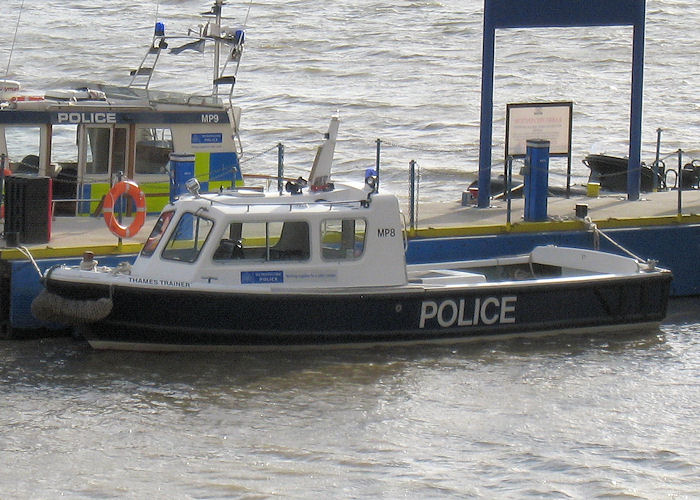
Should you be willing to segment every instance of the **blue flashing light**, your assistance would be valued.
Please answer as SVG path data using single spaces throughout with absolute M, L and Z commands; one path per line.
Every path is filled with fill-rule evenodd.
M 160 37 L 165 36 L 165 28 L 164 23 L 160 22 L 156 22 L 155 25 L 155 31 L 154 36 Z

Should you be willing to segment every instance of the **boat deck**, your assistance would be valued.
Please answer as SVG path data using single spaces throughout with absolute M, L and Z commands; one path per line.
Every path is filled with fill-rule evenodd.
M 507 226 L 507 200 L 494 199 L 490 208 L 480 209 L 476 205 L 462 206 L 461 201 L 447 202 L 420 202 L 411 234 L 424 237 L 444 235 L 497 234 L 507 231 L 536 231 L 561 230 L 583 228 L 582 222 L 576 218 L 576 204 L 587 204 L 589 217 L 601 227 L 628 227 L 684 223 L 689 224 L 700 223 L 700 190 L 682 191 L 682 216 L 678 215 L 678 191 L 643 193 L 637 201 L 627 201 L 625 194 L 602 194 L 596 198 L 578 195 L 569 197 L 548 197 L 548 222 L 523 222 L 524 199 L 512 199 L 511 216 L 511 225 Z M 118 238 L 109 232 L 102 217 L 56 217 L 52 220 L 51 239 L 48 243 L 24 244 L 36 258 L 61 257 L 81 254 L 84 249 L 92 249 L 97 253 L 136 253 L 148 236 L 157 216 L 150 215 L 141 231 L 133 238 L 123 240 L 120 245 Z M 4 240 L 0 240 L 0 259 L 25 258 L 20 252 L 7 246 Z M 405 203 L 403 208 L 408 224 L 410 213 Z

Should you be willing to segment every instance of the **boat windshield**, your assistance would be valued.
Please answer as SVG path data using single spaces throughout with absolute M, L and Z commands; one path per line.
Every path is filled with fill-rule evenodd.
M 162 251 L 161 256 L 164 259 L 186 262 L 195 262 L 205 244 L 210 232 L 214 225 L 213 221 L 204 217 L 188 212 L 182 214 L 176 226 Z
M 147 257 L 153 254 L 162 236 L 166 230 L 175 212 L 173 211 L 168 211 L 162 213 L 157 221 L 140 254 Z

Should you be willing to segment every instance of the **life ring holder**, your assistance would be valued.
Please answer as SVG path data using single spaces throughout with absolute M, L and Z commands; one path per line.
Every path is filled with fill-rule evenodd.
M 108 228 L 113 234 L 121 238 L 127 238 L 135 236 L 142 227 L 146 218 L 146 203 L 145 196 L 136 183 L 130 180 L 125 180 L 117 183 L 113 186 L 104 198 L 102 210 L 105 221 Z M 125 226 L 119 223 L 114 213 L 114 205 L 121 196 L 127 196 L 133 199 L 136 207 L 136 210 L 133 222 L 129 226 Z

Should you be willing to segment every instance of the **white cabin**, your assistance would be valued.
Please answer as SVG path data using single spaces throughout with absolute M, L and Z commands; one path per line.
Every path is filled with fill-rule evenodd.
M 371 188 L 340 186 L 331 191 L 305 191 L 298 195 L 263 194 L 250 191 L 186 197 L 165 208 L 152 233 L 133 266 L 129 281 L 138 284 L 215 288 L 220 286 L 230 290 L 263 290 L 336 288 L 403 285 L 407 283 L 403 226 L 397 198 L 391 195 L 371 194 Z

